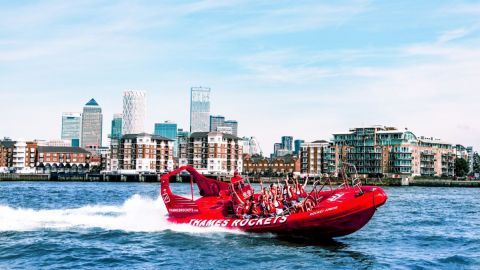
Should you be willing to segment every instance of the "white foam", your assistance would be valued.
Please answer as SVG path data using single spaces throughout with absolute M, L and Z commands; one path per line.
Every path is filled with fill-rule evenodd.
M 100 228 L 106 230 L 120 230 L 132 232 L 158 232 L 168 230 L 195 234 L 224 232 L 233 233 L 240 233 L 240 232 L 217 227 L 205 228 L 194 227 L 187 224 L 174 224 L 167 221 L 167 211 L 161 197 L 155 199 L 138 195 L 134 195 L 119 206 L 109 205 L 88 205 L 83 207 L 70 209 L 44 209 L 38 210 L 22 208 L 16 208 L 4 205 L 0 205 L 0 231 L 25 231 L 48 230 L 74 230 Z

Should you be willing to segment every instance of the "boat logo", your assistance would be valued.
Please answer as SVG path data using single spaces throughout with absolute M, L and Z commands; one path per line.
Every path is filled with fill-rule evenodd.
M 328 201 L 333 202 L 337 201 L 338 199 L 342 197 L 345 193 L 337 193 L 339 194 L 334 194 L 331 198 L 327 199 Z
M 164 201 L 165 205 L 166 204 L 170 202 L 170 199 L 167 193 L 163 193 L 162 191 L 162 197 Z

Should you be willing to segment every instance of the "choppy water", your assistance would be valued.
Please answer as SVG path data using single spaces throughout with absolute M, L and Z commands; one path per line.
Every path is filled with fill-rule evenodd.
M 385 206 L 381 207 L 369 224 L 357 233 L 326 243 L 291 242 L 278 239 L 271 235 L 256 235 L 226 231 L 222 229 L 205 229 L 167 223 L 165 219 L 166 211 L 162 201 L 158 199 L 159 184 L 113 183 L 0 182 L 0 269 L 85 269 L 229 269 L 233 268 L 252 269 L 480 269 L 480 193 L 479 189 L 399 187 L 386 189 L 390 199 Z M 174 184 L 174 190 L 184 194 L 188 194 L 189 186 L 185 184 Z

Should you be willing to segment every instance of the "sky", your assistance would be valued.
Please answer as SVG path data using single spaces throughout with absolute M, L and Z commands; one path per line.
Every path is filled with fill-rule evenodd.
M 60 139 L 62 112 L 79 111 L 90 98 L 95 98 L 102 108 L 104 115 L 104 138 L 109 134 L 113 114 L 122 111 L 122 93 L 126 90 L 143 90 L 147 92 L 147 132 L 153 132 L 154 123 L 172 120 L 185 129 L 189 129 L 189 91 L 192 86 L 211 87 L 211 112 L 239 121 L 239 136 L 256 136 L 264 153 L 270 153 L 275 143 L 285 134 L 309 141 L 332 138 L 332 133 L 346 131 L 352 127 L 382 125 L 407 128 L 418 136 L 427 136 L 480 149 L 479 103 L 480 95 L 480 2 L 476 1 L 252 1 L 245 0 L 159 1 L 0 1 L 0 138 Z

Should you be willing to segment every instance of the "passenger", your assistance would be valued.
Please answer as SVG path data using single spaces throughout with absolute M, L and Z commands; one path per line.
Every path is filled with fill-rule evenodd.
M 242 210 L 243 218 L 248 219 L 252 217 L 252 215 L 253 207 L 255 206 L 253 200 L 252 202 L 250 198 L 248 198 L 245 203 L 245 205 Z
M 309 211 L 310 211 L 314 208 L 315 204 L 311 198 L 307 198 L 303 203 L 304 206 L 304 210 L 308 212 Z
M 278 215 L 282 215 L 284 212 L 284 206 L 282 200 L 282 195 L 281 197 L 279 193 L 274 199 L 275 214 Z
M 275 213 L 275 210 L 272 203 L 271 202 L 270 198 L 268 196 L 264 196 L 263 199 L 262 205 L 263 209 L 263 216 L 268 217 L 272 216 L 273 213 Z
M 259 205 L 254 203 L 253 202 L 252 213 L 252 218 L 256 218 L 261 217 L 262 213 L 262 211 Z

